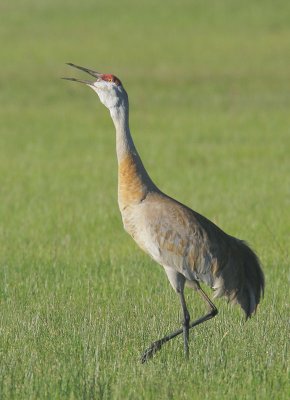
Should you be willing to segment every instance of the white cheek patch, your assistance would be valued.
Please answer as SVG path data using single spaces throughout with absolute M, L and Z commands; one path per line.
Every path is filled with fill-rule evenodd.
M 97 89 L 97 90 L 101 90 L 105 91 L 109 89 L 109 86 L 107 82 L 103 81 L 96 81 L 92 83 L 93 87 Z
M 100 86 L 97 87 L 93 85 L 89 86 L 98 94 L 100 100 L 105 106 L 106 107 L 110 109 L 111 108 L 115 106 L 118 99 L 114 96 L 113 96 L 111 91 L 107 86 L 103 88 L 102 86 L 100 89 Z
M 96 81 L 89 85 L 98 95 L 101 102 L 110 110 L 121 105 L 122 102 L 124 97 L 120 88 L 120 87 L 108 82 Z

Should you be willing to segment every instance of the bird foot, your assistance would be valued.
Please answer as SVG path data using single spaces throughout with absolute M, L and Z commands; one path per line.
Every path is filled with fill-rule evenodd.
M 151 358 L 152 358 L 155 353 L 160 350 L 162 345 L 162 341 L 158 340 L 160 341 L 153 342 L 151 346 L 147 349 L 145 351 L 142 355 L 141 358 L 141 362 L 142 364 L 146 362 Z

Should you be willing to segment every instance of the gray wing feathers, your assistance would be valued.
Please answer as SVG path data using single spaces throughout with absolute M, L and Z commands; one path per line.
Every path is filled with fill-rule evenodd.
M 227 234 L 206 218 L 172 199 L 159 194 L 147 199 L 146 224 L 150 238 L 158 250 L 158 259 L 155 258 L 162 266 L 172 268 L 183 275 L 189 281 L 201 281 L 215 289 L 215 297 L 226 296 L 231 302 L 240 304 L 247 317 L 254 313 L 264 290 L 264 276 L 257 256 L 246 243 Z
M 238 239 L 229 236 L 229 256 L 225 265 L 218 271 L 216 280 L 214 284 L 215 293 L 215 297 L 225 296 L 233 303 L 238 303 L 246 314 L 246 318 L 250 317 L 255 312 L 260 300 L 262 294 L 263 296 L 265 282 L 263 273 L 258 258 L 251 248 L 244 242 Z

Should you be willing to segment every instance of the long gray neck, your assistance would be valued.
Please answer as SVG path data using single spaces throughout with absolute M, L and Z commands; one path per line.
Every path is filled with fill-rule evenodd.
M 122 105 L 110 109 L 110 113 L 114 123 L 116 130 L 116 149 L 119 168 L 122 162 L 122 161 L 129 157 L 134 165 L 134 170 L 141 180 L 144 185 L 150 190 L 158 190 L 145 169 L 137 150 L 135 146 L 130 132 L 129 125 L 129 110 L 128 103 L 125 102 L 126 106 Z
M 116 131 L 116 148 L 118 163 L 120 163 L 127 155 L 131 154 L 139 157 L 130 132 L 129 125 L 129 112 L 128 107 L 122 106 L 115 107 L 110 110 L 110 113 L 114 123 Z

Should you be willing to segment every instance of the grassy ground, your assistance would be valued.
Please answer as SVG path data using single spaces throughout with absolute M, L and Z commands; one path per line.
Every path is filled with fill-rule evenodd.
M 289 248 L 290 56 L 289 1 L 185 1 L 152 2 L 73 0 L 69 2 L 25 0 L 17 3 L 5 0 L 0 5 L 1 63 L 0 121 L 0 399 L 287 399 L 289 393 L 287 339 Z M 131 98 L 131 129 L 147 169 L 161 189 L 212 219 L 228 232 L 249 241 L 260 255 L 266 275 L 266 294 L 256 317 L 244 324 L 241 311 L 218 299 L 219 316 L 191 333 L 190 361 L 184 362 L 182 338 L 167 344 L 154 360 L 145 365 L 139 364 L 139 355 L 153 340 L 177 327 L 181 319 L 178 300 L 160 268 L 141 252 L 123 231 L 116 200 L 116 166 L 113 128 L 108 114 L 90 89 L 57 79 L 75 73 L 63 65 L 68 61 L 117 74 L 123 81 Z M 204 309 L 198 298 L 188 290 L 187 295 L 192 317 L 202 315 Z

